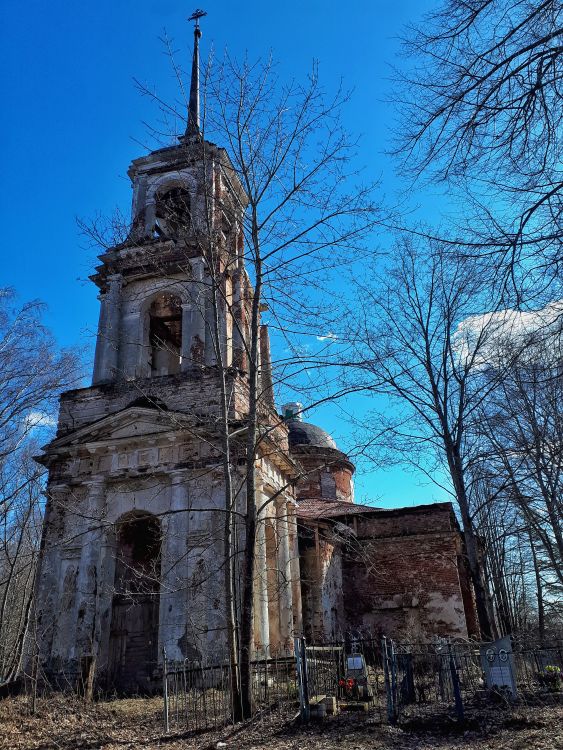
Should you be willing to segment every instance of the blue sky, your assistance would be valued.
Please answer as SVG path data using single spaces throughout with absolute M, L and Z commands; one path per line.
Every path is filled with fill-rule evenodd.
M 46 321 L 62 345 L 92 347 L 98 311 L 95 287 L 86 280 L 94 265 L 94 252 L 85 248 L 74 218 L 111 213 L 117 205 L 127 212 L 131 202 L 126 170 L 130 160 L 144 152 L 137 141 L 147 141 L 144 121 L 155 122 L 155 108 L 135 90 L 133 77 L 156 85 L 163 98 L 173 99 L 176 86 L 159 40 L 164 28 L 175 40 L 177 49 L 188 58 L 191 50 L 191 29 L 185 20 L 196 7 L 173 0 L 103 0 L 87 3 L 3 0 L 0 16 L 0 61 L 3 113 L 0 123 L 3 169 L 1 196 L 3 256 L 1 284 L 15 286 L 22 300 L 40 298 L 48 304 Z M 408 22 L 419 20 L 423 12 L 436 4 L 431 0 L 321 2 L 239 3 L 211 0 L 203 4 L 209 15 L 203 22 L 202 52 L 227 49 L 236 57 L 249 50 L 253 57 L 273 51 L 283 75 L 301 77 L 309 70 L 313 59 L 319 60 L 321 79 L 329 84 L 343 78 L 346 87 L 354 87 L 354 96 L 346 111 L 346 126 L 363 137 L 363 159 L 370 175 L 382 178 L 384 191 L 390 196 L 401 187 L 391 159 L 383 153 L 389 146 L 395 112 L 386 99 L 390 89 L 390 65 L 398 63 L 399 37 Z M 358 500 L 370 499 L 385 506 L 404 505 L 446 498 L 443 492 L 401 469 L 391 468 L 360 472 L 357 477 Z M 326 407 L 312 416 L 346 446 L 347 428 L 337 407 Z M 346 408 L 363 409 L 358 400 Z

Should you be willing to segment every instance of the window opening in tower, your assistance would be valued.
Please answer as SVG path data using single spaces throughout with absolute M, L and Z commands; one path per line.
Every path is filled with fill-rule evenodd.
M 177 238 L 189 232 L 191 225 L 190 198 L 189 192 L 184 188 L 180 187 L 176 187 L 157 195 L 155 215 L 155 224 L 154 231 L 157 236 L 168 238 Z
M 176 374 L 180 372 L 181 364 L 182 310 L 180 298 L 174 295 L 162 294 L 153 301 L 149 310 L 149 334 L 151 374 L 155 376 Z

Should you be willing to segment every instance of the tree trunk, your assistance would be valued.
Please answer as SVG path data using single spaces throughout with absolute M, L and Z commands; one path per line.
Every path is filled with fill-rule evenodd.
M 493 640 L 498 638 L 498 633 L 490 607 L 486 582 L 479 552 L 479 542 L 470 513 L 461 460 L 454 444 L 450 446 L 446 445 L 449 454 L 448 461 L 452 479 L 462 520 L 464 537 L 469 570 L 474 590 L 477 614 L 482 640 Z
M 252 306 L 250 333 L 249 390 L 249 407 L 246 452 L 246 469 L 245 473 L 246 489 L 245 546 L 243 578 L 243 590 L 241 620 L 241 693 L 243 715 L 245 719 L 252 715 L 252 681 L 251 666 L 253 642 L 255 551 L 257 517 L 255 475 L 258 411 L 258 358 L 259 336 L 259 312 L 262 283 L 256 211 L 253 206 L 252 221 L 253 230 L 252 236 L 255 259 L 255 268 L 256 276 Z
M 540 645 L 542 648 L 545 640 L 545 611 L 543 597 L 543 585 L 541 579 L 536 552 L 531 532 L 529 532 L 529 538 L 535 577 L 538 612 L 538 634 Z
M 233 721 L 240 721 L 243 717 L 240 687 L 239 668 L 240 655 L 238 651 L 235 600 L 235 566 L 233 542 L 233 490 L 229 416 L 226 377 L 227 363 L 223 361 L 223 353 L 220 337 L 219 304 L 217 289 L 217 283 L 222 283 L 221 275 L 217 268 L 215 260 L 212 256 L 213 270 L 212 283 L 213 331 L 214 343 L 220 375 L 221 417 L 221 435 L 225 489 L 224 554 L 225 608 L 226 617 L 233 705 Z

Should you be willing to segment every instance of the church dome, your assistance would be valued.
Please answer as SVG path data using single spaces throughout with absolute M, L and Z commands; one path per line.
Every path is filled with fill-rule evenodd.
M 301 446 L 308 446 L 312 447 L 333 449 L 337 450 L 337 446 L 334 440 L 325 430 L 311 423 L 303 422 L 301 416 L 302 404 L 295 402 L 282 406 L 283 415 L 289 430 L 288 440 L 290 448 Z
M 318 426 L 295 419 L 292 419 L 286 422 L 289 429 L 289 436 L 288 436 L 290 448 L 301 446 L 309 446 L 321 448 L 337 449 L 337 445 L 331 436 L 324 430 Z

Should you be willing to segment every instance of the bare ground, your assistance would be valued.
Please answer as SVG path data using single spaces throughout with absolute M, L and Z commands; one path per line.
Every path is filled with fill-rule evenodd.
M 248 750 L 324 750 L 330 748 L 351 750 L 563 750 L 563 706 L 540 706 L 512 709 L 482 709 L 469 714 L 463 727 L 445 717 L 411 721 L 395 727 L 358 721 L 351 716 L 304 727 L 268 719 L 221 730 L 198 733 L 174 732 L 167 736 L 162 733 L 161 699 L 130 699 L 99 703 L 86 706 L 79 701 L 60 696 L 38 700 L 36 715 L 30 716 L 28 699 L 11 697 L 0 702 L 0 748 L 14 750 L 116 750 L 161 748 L 167 750 Z

